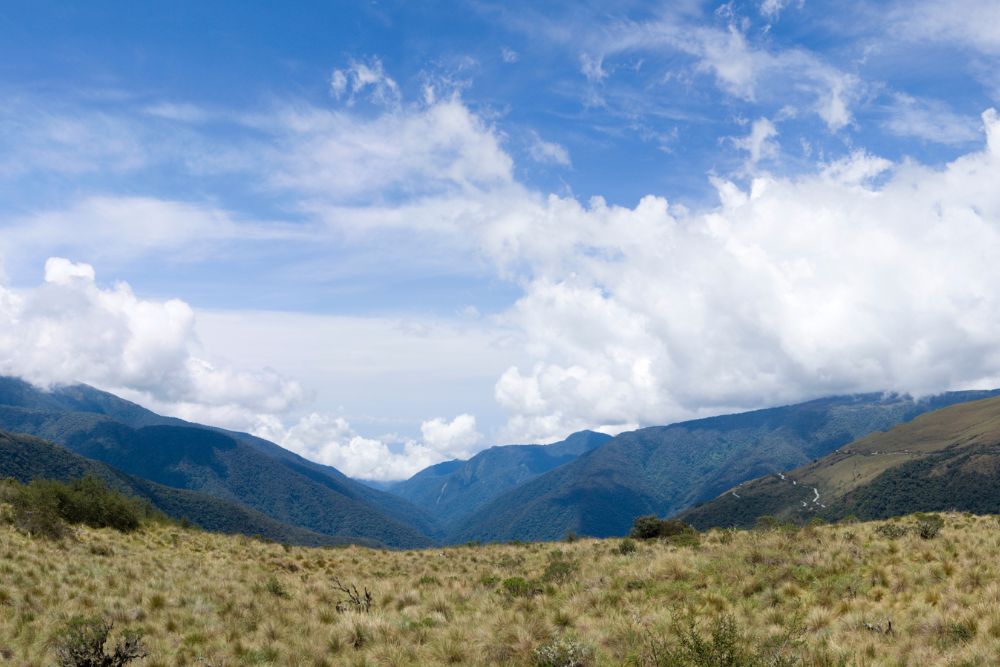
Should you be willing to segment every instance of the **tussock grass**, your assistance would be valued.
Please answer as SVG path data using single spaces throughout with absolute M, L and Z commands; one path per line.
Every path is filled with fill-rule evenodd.
M 1000 525 L 995 518 L 948 514 L 934 538 L 922 539 L 917 517 L 890 522 L 907 530 L 881 528 L 886 522 L 739 531 L 714 530 L 682 544 L 652 540 L 622 545 L 622 540 L 578 540 L 574 542 L 473 546 L 417 551 L 384 551 L 355 547 L 328 549 L 300 548 L 149 523 L 131 534 L 79 526 L 61 541 L 33 538 L 8 524 L 0 525 L 0 656 L 15 665 L 54 665 L 58 638 L 74 617 L 100 618 L 112 624 L 111 642 L 128 631 L 141 631 L 148 656 L 137 665 L 697 665 L 993 665 L 1000 654 Z M 342 588 L 372 593 L 371 608 L 352 603 Z M 736 662 L 705 662 L 730 651 Z

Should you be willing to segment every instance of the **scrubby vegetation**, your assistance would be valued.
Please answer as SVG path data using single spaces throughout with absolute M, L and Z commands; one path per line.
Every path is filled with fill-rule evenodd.
M 128 655 L 131 665 L 436 665 L 450 664 L 531 666 L 870 665 L 991 665 L 1000 651 L 1000 522 L 994 517 L 955 514 L 914 516 L 888 522 L 710 531 L 681 546 L 668 538 L 470 546 L 418 551 L 295 547 L 149 522 L 130 532 L 77 526 L 61 541 L 34 537 L 12 525 L 13 508 L 2 508 L 8 522 L 0 527 L 0 656 L 14 664 L 59 665 L 67 648 L 68 628 L 76 628 L 76 648 L 99 648 L 105 660 Z M 932 539 L 920 535 L 931 524 L 938 527 Z
M 130 532 L 138 529 L 144 519 L 156 516 L 150 506 L 111 490 L 102 481 L 89 476 L 67 483 L 50 480 L 35 480 L 25 486 L 11 479 L 4 482 L 3 494 L 7 497 L 11 507 L 12 520 L 15 526 L 33 535 L 57 539 L 65 535 L 67 524 L 84 524 L 93 528 L 112 528 L 122 532 Z

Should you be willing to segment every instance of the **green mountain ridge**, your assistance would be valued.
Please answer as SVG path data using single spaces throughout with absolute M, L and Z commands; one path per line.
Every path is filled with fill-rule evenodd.
M 580 457 L 495 498 L 457 525 L 447 536 L 449 542 L 559 539 L 569 532 L 603 538 L 627 533 L 635 516 L 647 514 L 671 515 L 710 499 L 746 480 L 796 467 L 876 431 L 882 431 L 937 408 L 991 396 L 998 392 L 954 392 L 918 401 L 906 396 L 871 394 L 825 398 L 800 404 L 704 419 L 624 433 Z
M 749 526 L 765 515 L 800 523 L 817 516 L 831 521 L 851 515 L 864 519 L 886 518 L 909 513 L 950 510 L 983 513 L 1000 513 L 1000 396 L 935 410 L 883 433 L 871 434 L 806 465 L 779 474 L 755 479 L 730 489 L 710 501 L 680 513 L 678 517 L 700 528 L 719 526 Z
M 0 477 L 8 477 L 26 483 L 34 479 L 51 479 L 65 481 L 82 478 L 89 475 L 102 480 L 115 490 L 146 501 L 169 517 L 188 520 L 206 530 L 225 533 L 237 533 L 264 538 L 284 543 L 308 546 L 327 546 L 348 544 L 353 540 L 322 534 L 279 522 L 265 515 L 238 504 L 193 491 L 172 488 L 126 474 L 106 464 L 77 455 L 63 447 L 32 436 L 19 435 L 0 432 Z M 367 545 L 378 546 L 376 541 L 367 541 Z
M 129 402 L 84 385 L 42 391 L 14 378 L 0 378 L 0 430 L 34 435 L 67 447 L 71 451 L 109 464 L 128 474 L 168 486 L 198 491 L 257 510 L 275 520 L 320 533 L 400 547 L 419 547 L 432 545 L 438 530 L 433 518 L 401 498 L 360 485 L 334 469 L 312 463 L 269 442 L 250 436 L 162 417 Z
M 582 431 L 571 435 L 565 440 L 547 445 L 509 445 L 495 446 L 480 452 L 466 461 L 448 461 L 428 467 L 407 480 L 391 485 L 388 490 L 433 514 L 446 529 L 467 517 L 499 495 L 566 463 L 610 440 L 611 436 L 591 431 Z

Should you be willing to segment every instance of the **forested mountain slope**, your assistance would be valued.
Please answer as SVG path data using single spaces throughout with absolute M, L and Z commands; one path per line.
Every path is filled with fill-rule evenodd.
M 996 392 L 954 392 L 918 401 L 906 396 L 871 394 L 826 398 L 795 405 L 704 419 L 623 433 L 603 445 L 500 496 L 460 523 L 449 535 L 449 541 L 531 539 L 559 539 L 569 531 L 599 537 L 626 534 L 635 516 L 646 514 L 669 515 L 709 499 L 745 480 L 797 467 L 870 433 L 886 430 L 930 410 L 990 396 Z

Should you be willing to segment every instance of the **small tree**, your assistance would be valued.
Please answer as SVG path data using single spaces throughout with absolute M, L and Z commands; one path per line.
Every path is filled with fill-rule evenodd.
M 654 515 L 646 515 L 635 518 L 630 534 L 631 537 L 644 540 L 653 539 L 660 536 L 661 520 Z
M 141 636 L 137 633 L 127 632 L 115 642 L 110 654 L 104 651 L 113 625 L 102 619 L 77 617 L 70 621 L 62 634 L 62 638 L 56 646 L 56 653 L 59 667 L 123 667 L 132 661 L 146 657 L 147 653 L 141 642 Z

